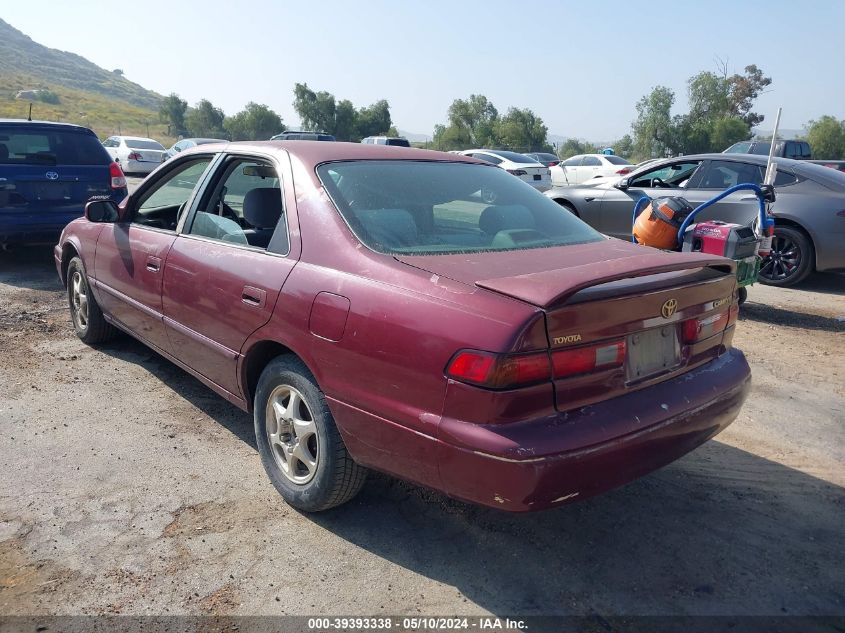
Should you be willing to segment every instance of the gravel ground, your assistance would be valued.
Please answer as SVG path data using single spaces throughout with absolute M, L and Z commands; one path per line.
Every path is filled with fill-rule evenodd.
M 0 468 L 0 614 L 693 614 L 845 615 L 845 432 L 845 275 L 818 275 L 798 290 L 753 287 L 734 342 L 747 353 L 754 375 L 753 393 L 736 423 L 715 440 L 660 471 L 603 496 L 544 513 L 516 516 L 463 504 L 381 475 L 370 478 L 362 493 L 348 505 L 314 517 L 287 508 L 265 477 L 256 450 L 249 417 L 128 336 L 96 349 L 83 345 L 73 334 L 49 249 L 35 248 L 0 255 Z

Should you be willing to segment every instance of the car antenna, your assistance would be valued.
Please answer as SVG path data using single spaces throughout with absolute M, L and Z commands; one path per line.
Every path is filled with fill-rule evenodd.
M 32 102 L 30 102 L 29 105 L 29 111 L 27 121 L 32 121 Z

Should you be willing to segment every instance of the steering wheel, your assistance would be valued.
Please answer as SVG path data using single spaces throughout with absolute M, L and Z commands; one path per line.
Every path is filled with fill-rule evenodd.
M 654 187 L 667 188 L 671 188 L 671 185 L 668 184 L 664 182 L 661 178 L 655 177 L 653 178 L 652 179 L 652 186 Z

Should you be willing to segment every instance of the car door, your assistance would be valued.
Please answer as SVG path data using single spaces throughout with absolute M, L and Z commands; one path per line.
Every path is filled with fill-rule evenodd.
M 765 166 L 756 164 L 730 160 L 710 160 L 703 167 L 702 177 L 698 181 L 695 191 L 690 193 L 690 201 L 699 204 L 716 196 L 722 191 L 741 183 L 761 184 L 763 182 Z M 706 209 L 696 216 L 696 221 L 715 219 L 736 224 L 750 224 L 759 213 L 759 206 L 756 195 L 751 191 L 746 190 L 733 193 Z M 776 187 L 794 183 L 795 176 L 786 172 L 779 172 L 775 182 Z
M 576 167 L 576 179 L 578 184 L 584 183 L 594 177 L 598 176 L 602 167 L 601 161 L 598 157 L 592 156 L 585 156 L 582 161 L 580 166 Z
M 213 159 L 213 154 L 173 162 L 172 167 L 144 185 L 124 202 L 123 211 L 126 221 L 104 225 L 96 246 L 94 269 L 95 286 L 102 309 L 122 326 L 152 346 L 166 352 L 171 350 L 163 325 L 161 292 L 164 262 L 176 237 L 176 228 L 180 211 L 184 210 Z
M 194 202 L 165 262 L 162 301 L 166 331 L 176 358 L 229 393 L 238 395 L 237 363 L 242 347 L 249 336 L 270 319 L 282 286 L 298 259 L 298 242 L 291 250 L 285 201 L 283 192 L 291 187 L 290 167 L 265 156 L 249 154 L 228 154 L 219 162 L 202 193 Z M 280 178 L 280 167 L 288 175 Z
M 666 196 L 682 196 L 695 204 L 705 201 L 704 194 L 693 187 L 700 181 L 700 172 L 703 161 L 699 159 L 678 159 L 668 162 L 661 162 L 647 170 L 638 173 L 629 178 L 622 180 L 626 183 L 621 190 L 618 186 L 608 186 L 602 199 L 598 223 L 590 222 L 596 229 L 606 234 L 623 239 L 631 240 L 634 204 L 644 196 L 655 198 Z
M 552 180 L 554 186 L 569 186 L 577 183 L 577 169 L 580 165 L 584 157 L 581 154 L 570 158 L 560 163 L 557 168 L 552 169 Z

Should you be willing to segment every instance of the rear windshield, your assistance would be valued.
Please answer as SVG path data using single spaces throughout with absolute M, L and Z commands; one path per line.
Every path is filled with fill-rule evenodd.
M 769 155 L 771 148 L 771 142 L 759 143 L 753 143 L 750 153 L 756 155 Z
M 751 146 L 751 142 L 741 142 L 731 146 L 723 152 L 725 153 L 748 153 Z
M 132 149 L 164 150 L 165 148 L 159 143 L 153 140 L 127 139 L 126 142 L 126 146 Z
M 603 157 L 612 164 L 617 165 L 630 165 L 631 163 L 627 160 L 618 156 L 612 155 L 607 155 Z
M 43 165 L 108 165 L 112 160 L 95 135 L 71 130 L 34 129 L 30 130 L 18 127 L 4 127 L 0 124 L 0 164 Z
M 535 155 L 539 161 L 549 162 L 556 161 L 560 161 L 559 157 L 553 154 L 545 153 Z
M 410 144 L 408 140 L 403 138 L 389 138 L 385 141 L 387 145 L 395 146 L 410 147 Z
M 318 175 L 341 214 L 359 239 L 372 249 L 383 253 L 406 254 L 444 254 L 487 251 L 502 251 L 567 245 L 602 240 L 600 234 L 528 184 L 500 169 L 476 164 L 412 161 L 353 161 L 322 164 L 317 169 Z
M 511 162 L 524 164 L 537 162 L 536 160 L 527 156 L 515 152 L 495 150 L 494 154 L 502 158 Z

